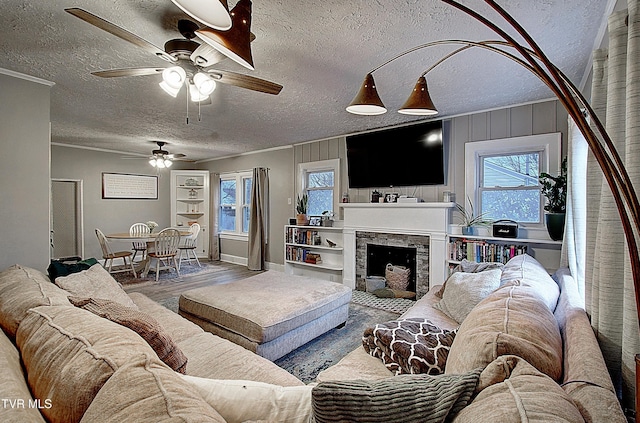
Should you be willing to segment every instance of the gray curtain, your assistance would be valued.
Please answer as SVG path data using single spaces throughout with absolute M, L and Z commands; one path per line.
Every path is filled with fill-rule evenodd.
M 210 220 L 209 225 L 211 229 L 209 241 L 209 258 L 212 260 L 220 260 L 220 249 L 219 226 L 219 222 L 218 217 L 220 209 L 220 175 L 217 173 L 210 173 Z
M 249 231 L 248 236 L 248 270 L 262 270 L 265 268 L 266 254 L 266 246 L 268 242 L 268 206 L 269 202 L 268 187 L 268 169 L 264 168 L 253 168 L 253 174 L 250 207 Z
M 589 206 L 587 210 L 587 253 L 585 277 L 586 291 L 586 306 L 612 378 L 620 393 L 623 407 L 633 409 L 635 394 L 635 370 L 634 355 L 640 352 L 640 342 L 633 283 L 623 230 L 612 195 L 592 156 L 589 160 L 587 179 L 587 198 Z M 611 15 L 608 22 L 609 46 L 605 52 L 601 50 L 594 53 L 592 104 L 606 128 L 624 162 L 636 189 L 640 178 L 640 35 L 639 0 L 628 0 L 628 27 L 625 21 L 627 17 L 627 11 L 620 11 Z

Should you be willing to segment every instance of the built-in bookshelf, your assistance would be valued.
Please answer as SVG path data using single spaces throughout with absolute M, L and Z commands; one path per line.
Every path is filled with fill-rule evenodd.
M 342 282 L 343 260 L 343 240 L 342 229 L 337 227 L 285 225 L 284 241 L 285 273 L 316 277 L 338 282 Z
M 561 245 L 561 241 L 515 238 L 505 238 L 474 236 L 467 236 L 449 235 L 447 245 L 447 261 L 449 273 L 464 259 L 475 262 L 496 262 L 505 263 L 515 256 L 523 254 L 528 254 L 535 257 L 538 251 L 544 250 L 542 256 L 548 256 L 550 251 L 552 255 L 558 255 Z M 548 267 L 553 270 L 555 263 Z

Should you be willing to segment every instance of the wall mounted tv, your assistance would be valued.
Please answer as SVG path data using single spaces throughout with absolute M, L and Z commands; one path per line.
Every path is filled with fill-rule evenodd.
M 347 151 L 348 177 L 350 188 L 372 188 L 398 186 L 434 185 L 444 184 L 444 154 L 442 121 L 432 121 L 427 123 L 387 129 L 346 137 Z

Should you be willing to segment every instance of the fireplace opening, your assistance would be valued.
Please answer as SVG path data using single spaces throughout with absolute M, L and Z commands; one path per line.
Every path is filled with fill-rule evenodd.
M 380 245 L 376 244 L 367 244 L 366 249 L 366 276 L 385 276 L 385 270 L 388 263 L 409 268 L 410 270 L 409 284 L 406 291 L 416 292 L 416 248 Z

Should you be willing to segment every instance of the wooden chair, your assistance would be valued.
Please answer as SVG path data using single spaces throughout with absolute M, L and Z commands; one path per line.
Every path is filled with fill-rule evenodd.
M 200 225 L 197 222 L 191 225 L 189 230 L 191 233 L 190 235 L 183 237 L 184 242 L 179 247 L 180 252 L 179 257 L 178 266 L 180 267 L 182 263 L 183 259 L 191 264 L 192 257 L 191 256 L 192 254 L 199 267 L 201 267 L 199 260 L 195 251 L 197 247 L 196 245 L 196 241 L 201 229 Z
M 156 281 L 158 281 L 159 275 L 159 271 L 162 270 L 174 268 L 180 277 L 179 266 L 177 260 L 178 248 L 180 241 L 180 235 L 179 230 L 168 228 L 163 230 L 156 236 L 154 244 L 154 250 L 147 253 L 148 261 L 145 276 L 151 268 L 151 263 L 154 259 L 157 262 L 154 270 L 156 274 Z
M 113 252 L 109 245 L 106 237 L 100 229 L 96 228 L 95 232 L 102 250 L 104 262 L 103 267 L 108 270 L 108 272 L 112 274 L 132 271 L 135 279 L 137 276 L 135 269 L 133 266 L 133 260 L 131 259 L 132 253 L 131 251 L 123 251 Z M 115 268 L 113 266 L 113 259 L 123 259 L 123 266 Z
M 144 223 L 135 223 L 129 228 L 130 235 L 135 236 L 143 236 L 151 233 L 149 227 Z M 147 241 L 133 241 L 132 244 L 134 253 L 133 254 L 132 261 L 135 261 L 135 258 L 139 251 L 141 254 L 142 260 L 144 260 L 147 249 Z

